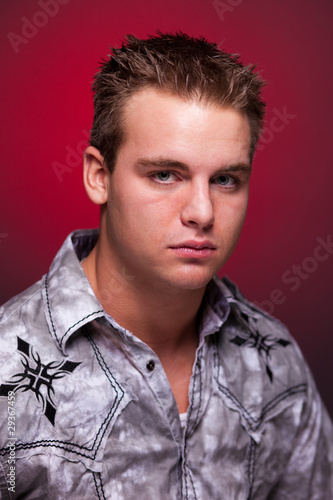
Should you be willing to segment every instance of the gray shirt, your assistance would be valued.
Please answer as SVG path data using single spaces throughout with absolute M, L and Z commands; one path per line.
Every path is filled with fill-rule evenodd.
M 0 309 L 1 368 L 0 373 L 1 449 L 0 498 L 59 499 L 165 500 L 169 499 L 280 500 L 332 500 L 333 430 L 307 366 L 295 342 L 283 325 L 247 301 L 230 281 L 214 278 L 207 287 L 201 314 L 200 336 L 189 389 L 189 404 L 184 429 L 181 425 L 177 406 L 166 375 L 156 354 L 133 334 L 121 327 L 105 312 L 96 298 L 79 262 L 89 254 L 97 238 L 97 230 L 85 231 L 70 234 L 57 255 L 47 275 L 25 292 L 14 298 Z

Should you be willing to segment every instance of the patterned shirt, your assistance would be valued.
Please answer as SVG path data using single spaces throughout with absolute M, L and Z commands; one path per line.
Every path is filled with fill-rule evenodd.
M 183 430 L 174 396 L 163 368 L 155 353 L 132 333 L 121 327 L 104 311 L 93 292 L 80 263 L 90 252 L 98 237 L 97 230 L 84 230 L 71 233 L 57 255 L 47 275 L 29 289 L 11 300 L 0 309 L 1 367 L 0 372 L 1 438 L 0 449 L 0 493 L 2 499 L 35 499 L 196 500 L 283 500 L 332 500 L 333 430 L 307 366 L 295 342 L 283 325 L 247 301 L 229 280 L 214 278 L 207 287 L 202 308 L 199 340 L 189 388 L 189 404 Z

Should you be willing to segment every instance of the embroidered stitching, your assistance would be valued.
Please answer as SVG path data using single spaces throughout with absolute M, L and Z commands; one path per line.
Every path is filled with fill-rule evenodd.
M 251 438 L 251 440 L 249 452 L 249 457 L 247 471 L 248 478 L 249 484 L 249 494 L 247 498 L 247 500 L 251 500 L 252 492 L 253 492 L 253 488 L 255 473 L 254 475 L 255 469 L 256 449 L 256 445 L 255 441 Z
M 190 478 L 191 483 L 194 496 L 195 500 L 197 500 L 197 497 L 193 481 L 191 470 L 187 467 L 188 469 L 188 474 Z
M 57 336 L 56 330 L 54 325 L 50 308 L 49 298 L 48 291 L 48 272 L 45 277 L 45 288 L 47 303 L 48 310 L 51 323 L 54 335 L 58 344 L 59 348 L 61 348 L 61 346 L 59 340 Z
M 103 495 L 103 499 L 106 500 L 106 499 L 103 486 L 101 474 L 99 472 L 98 475 L 100 480 L 101 488 L 101 490 Z
M 189 476 L 192 486 L 193 492 L 195 499 L 197 499 L 193 481 L 190 470 L 186 462 L 187 440 L 190 436 L 193 431 L 198 420 L 201 407 L 202 399 L 202 387 L 201 366 L 201 358 L 197 360 L 200 362 L 200 369 L 197 362 L 194 373 L 193 381 L 193 385 L 191 397 L 191 402 L 189 410 L 188 421 L 189 421 L 192 414 L 193 405 L 195 389 L 196 382 L 197 376 L 197 372 L 199 372 L 200 387 L 199 392 L 200 396 L 199 399 L 199 403 L 197 413 L 194 424 L 191 429 L 187 431 L 185 436 L 184 453 L 184 477 L 186 493 L 186 499 L 188 500 L 187 474 Z
M 42 363 L 40 355 L 36 352 L 30 344 L 17 336 L 17 349 L 21 355 L 21 362 L 25 371 L 16 374 L 12 376 L 12 380 L 5 384 L 1 384 L 0 389 L 0 396 L 8 396 L 8 392 L 12 391 L 16 392 L 20 391 L 25 392 L 30 390 L 35 394 L 37 401 L 42 403 L 42 409 L 44 414 L 54 427 L 56 408 L 53 398 L 55 391 L 53 385 L 54 380 L 60 379 L 73 372 L 81 362 L 63 361 L 58 362 L 54 361 L 46 364 Z
M 198 406 L 196 418 L 193 425 L 191 430 L 191 434 L 193 433 L 198 421 L 202 403 L 202 383 L 201 364 L 201 357 L 198 361 L 200 364 L 198 367 L 199 377 L 199 404 Z M 189 431 L 187 438 L 188 436 L 189 438 L 190 433 Z
M 273 382 L 273 373 L 269 364 L 270 352 L 279 346 L 284 348 L 288 346 L 291 342 L 282 338 L 277 338 L 270 335 L 262 335 L 255 327 L 250 324 L 250 319 L 248 315 L 242 312 L 236 315 L 240 324 L 244 327 L 246 331 L 242 331 L 229 340 L 232 343 L 240 347 L 256 348 L 260 357 L 262 358 L 265 364 L 266 373 L 269 378 L 271 383 Z M 252 323 L 256 323 L 256 318 L 251 318 Z
M 188 495 L 187 476 L 187 467 L 186 460 L 187 442 L 187 438 L 189 434 L 190 433 L 186 431 L 185 437 L 184 448 L 184 476 L 186 495 L 186 499 L 188 500 Z M 189 413 L 187 418 L 189 422 L 192 413 L 193 405 L 195 388 L 197 373 L 197 369 L 195 369 L 193 379 L 193 384 L 191 398 L 191 402 L 189 408 Z
M 101 310 L 94 311 L 94 312 L 89 314 L 78 321 L 70 327 L 67 330 L 62 336 L 60 341 L 62 342 L 67 333 L 73 328 L 86 319 L 91 316 L 99 313 L 103 313 L 104 312 L 102 308 Z
M 99 500 L 101 500 L 101 496 L 100 496 L 97 482 L 96 477 L 97 475 L 100 482 L 100 488 L 103 496 L 102 497 L 103 500 L 107 500 L 106 499 L 104 491 L 102 482 L 101 475 L 102 474 L 98 473 L 93 472 L 93 476 L 96 489 L 96 490 Z
M 202 400 L 202 385 L 201 366 L 201 358 L 197 360 L 200 365 L 200 369 L 197 363 L 195 367 L 195 372 L 193 382 L 193 388 L 189 415 L 188 419 L 189 421 L 192 414 L 193 404 L 195 389 L 195 384 L 197 375 L 196 374 L 198 370 L 199 376 L 199 403 L 195 420 L 190 430 L 187 431 L 186 436 L 187 438 L 191 436 L 192 435 L 196 425 L 198 421 L 201 408 Z
M 215 370 L 217 366 L 217 375 L 216 379 L 218 386 L 219 390 L 239 408 L 241 414 L 247 422 L 251 430 L 255 431 L 259 428 L 266 414 L 270 411 L 280 402 L 295 394 L 302 393 L 306 392 L 307 388 L 307 384 L 304 383 L 298 384 L 289 388 L 276 396 L 263 407 L 262 412 L 259 418 L 253 417 L 230 390 L 219 382 L 219 376 L 220 368 L 221 364 L 219 355 L 216 348 L 215 356 L 214 365 Z M 218 365 L 215 364 L 217 360 Z
M 88 340 L 91 344 L 93 348 L 96 358 L 101 368 L 115 391 L 117 395 L 108 415 L 103 422 L 96 436 L 92 447 L 94 446 L 100 432 L 104 424 L 107 420 L 115 404 L 118 397 L 117 390 L 110 379 L 107 373 L 107 371 L 109 372 L 115 383 L 118 387 L 122 394 L 115 409 L 113 413 L 115 413 L 120 403 L 123 398 L 125 393 L 124 392 L 120 386 L 116 381 L 112 374 L 109 370 L 97 346 L 93 341 L 90 336 L 86 333 L 86 336 Z M 103 433 L 101 437 L 102 440 L 108 426 L 106 425 Z M 101 365 L 99 358 L 100 357 L 104 364 L 105 368 Z M 96 352 L 97 352 L 99 356 L 97 356 Z
M 98 362 L 116 393 L 116 398 L 107 416 L 101 425 L 97 433 L 93 444 L 90 448 L 67 441 L 57 440 L 43 440 L 30 443 L 16 443 L 16 450 L 43 447 L 56 447 L 83 457 L 91 459 L 95 459 L 103 437 L 112 420 L 112 418 L 120 403 L 124 396 L 124 391 L 116 381 L 107 366 L 102 356 L 98 350 L 97 347 L 92 340 L 88 338 L 92 346 Z M 122 394 L 116 407 L 115 404 L 119 395 L 114 385 L 108 376 L 106 370 L 110 373 L 112 377 Z M 10 451 L 8 446 L 4 448 L 0 449 L 0 455 L 6 455 Z M 97 439 L 104 425 L 105 425 L 104 431 L 100 438 L 99 442 L 97 444 Z M 97 351 L 105 366 L 106 371 L 102 366 L 96 352 Z M 83 452 L 93 452 L 92 454 Z M 111 411 L 115 406 L 114 412 Z M 96 446 L 95 451 L 94 450 L 95 444 Z M 82 451 L 77 451 L 78 449 Z M 107 422 L 107 425 L 104 424 Z
M 45 279 L 45 287 L 47 302 L 49 316 L 51 323 L 54 335 L 57 341 L 59 347 L 60 349 L 64 338 L 69 331 L 83 321 L 89 317 L 95 314 L 104 313 L 103 309 L 98 310 L 91 313 L 84 317 L 68 328 L 66 332 L 63 335 L 60 340 L 58 338 L 55 327 L 53 321 L 50 305 L 49 299 L 48 288 L 48 274 L 46 274 Z
M 98 487 L 96 479 L 96 475 L 94 472 L 92 473 L 93 477 L 95 486 L 98 498 L 100 500 L 100 493 L 99 495 Z

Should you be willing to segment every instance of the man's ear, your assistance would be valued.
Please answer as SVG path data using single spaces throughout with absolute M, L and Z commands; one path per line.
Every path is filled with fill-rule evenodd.
M 107 185 L 109 172 L 106 165 L 103 157 L 99 151 L 94 146 L 90 146 L 84 151 L 83 164 L 83 179 L 86 192 L 91 201 L 96 204 L 101 205 L 107 202 L 108 196 Z

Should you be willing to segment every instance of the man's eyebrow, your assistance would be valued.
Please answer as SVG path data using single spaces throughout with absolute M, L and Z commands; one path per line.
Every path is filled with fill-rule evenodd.
M 249 163 L 237 163 L 237 164 L 224 167 L 221 168 L 221 171 L 229 173 L 230 172 L 239 172 L 250 173 L 252 170 L 252 165 Z
M 191 169 L 184 163 L 176 160 L 168 159 L 148 159 L 142 158 L 137 161 L 136 164 L 147 168 L 153 168 L 151 167 L 160 168 L 176 168 L 184 171 L 188 171 Z M 245 163 L 241 162 L 231 165 L 223 166 L 216 169 L 216 172 L 222 172 L 226 173 L 239 172 L 250 173 L 252 169 L 251 163 Z
M 188 171 L 189 167 L 185 164 L 182 162 L 176 160 L 168 159 L 162 159 L 158 158 L 154 159 L 148 159 L 142 158 L 144 159 L 140 159 L 135 163 L 139 166 L 141 166 L 149 168 L 153 167 L 164 168 L 176 168 L 180 170 Z

